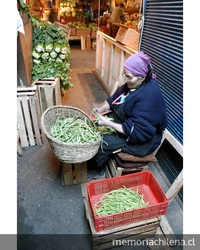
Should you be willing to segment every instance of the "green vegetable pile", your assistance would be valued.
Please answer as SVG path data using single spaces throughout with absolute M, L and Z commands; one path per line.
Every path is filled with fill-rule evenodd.
M 122 212 L 135 209 L 144 207 L 149 205 L 149 203 L 144 201 L 144 195 L 140 195 L 138 192 L 138 188 L 135 192 L 131 189 L 124 186 L 123 187 L 115 190 L 113 190 L 103 195 L 99 201 L 93 205 L 94 207 L 94 212 L 99 216 L 105 216 Z
M 90 22 L 86 24 L 87 23 L 82 22 L 78 21 L 80 22 L 68 22 L 67 24 L 70 28 L 85 29 L 90 29 L 92 31 L 96 31 L 101 29 L 96 25 L 98 24 L 91 22 Z
M 97 132 L 98 130 L 102 135 L 105 134 L 109 134 L 116 133 L 116 130 L 109 126 L 99 125 L 98 127 L 98 123 L 99 119 L 97 111 L 96 111 L 94 108 L 92 112 L 95 116 L 95 118 L 94 122 L 97 126 L 96 130 L 97 128 Z M 115 120 L 112 118 L 108 118 L 110 117 L 106 116 L 105 117 L 110 120 Z
M 60 141 L 66 142 L 69 143 L 85 143 L 94 142 L 98 140 L 100 134 L 99 133 L 96 129 L 88 124 L 87 124 L 86 120 L 83 120 L 77 116 L 73 116 L 75 117 L 67 117 L 57 118 L 55 123 L 51 128 L 50 135 Z
M 70 83 L 70 76 L 67 74 L 70 70 L 70 65 L 69 61 L 71 55 L 70 48 L 66 34 L 64 29 L 55 26 L 55 25 L 42 20 L 36 17 L 31 16 L 32 23 L 33 27 L 33 44 L 32 55 L 33 59 L 32 76 L 32 81 L 45 78 L 60 78 L 61 86 L 61 92 L 64 93 L 69 88 L 73 87 L 73 84 Z
M 19 5 L 21 6 L 19 6 L 21 10 L 19 10 L 23 13 L 22 14 L 28 13 L 30 8 L 31 7 L 22 1 L 24 0 L 19 0 Z

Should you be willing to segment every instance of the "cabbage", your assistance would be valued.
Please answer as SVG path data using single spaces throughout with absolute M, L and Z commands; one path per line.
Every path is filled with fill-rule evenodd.
M 56 60 L 54 58 L 50 57 L 49 56 L 48 62 L 54 62 Z
M 36 51 L 39 52 L 43 52 L 44 51 L 44 47 L 43 44 L 40 43 L 38 44 L 37 45 L 35 48 Z
M 67 47 L 63 46 L 62 45 L 61 52 L 62 54 L 66 54 L 68 49 Z
M 61 45 L 59 44 L 54 44 L 54 50 L 56 53 L 60 53 L 61 49 Z
M 39 64 L 41 62 L 40 59 L 33 59 L 34 64 Z
M 59 58 L 63 60 L 66 58 L 66 54 L 59 54 Z
M 57 57 L 57 53 L 53 50 L 54 51 L 51 51 L 50 55 L 52 58 L 56 58 Z
M 37 59 L 39 59 L 41 55 L 34 49 L 33 48 L 32 55 L 33 57 Z
M 58 63 L 62 63 L 62 59 L 58 57 L 54 60 Z
M 51 52 L 53 48 L 53 43 L 49 43 L 51 44 L 47 44 L 45 47 L 45 51 L 47 52 Z
M 44 52 L 41 57 L 43 60 L 47 60 L 49 58 L 49 54 L 50 53 Z

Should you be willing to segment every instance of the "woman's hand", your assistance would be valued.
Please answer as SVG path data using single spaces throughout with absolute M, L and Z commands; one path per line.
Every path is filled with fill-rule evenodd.
M 98 104 L 94 105 L 93 111 L 94 110 L 96 110 L 96 112 L 100 113 L 110 110 L 110 106 L 107 101 L 103 101 L 105 102 Z
M 114 122 L 108 118 L 107 118 L 104 116 L 98 113 L 98 114 L 95 115 L 98 117 L 97 125 L 102 126 L 109 126 L 114 129 L 120 133 L 125 134 L 122 128 L 122 125 Z
M 109 120 L 110 119 L 108 119 L 104 116 L 98 113 L 96 113 L 96 116 L 98 116 L 98 125 L 104 126 L 108 126 Z

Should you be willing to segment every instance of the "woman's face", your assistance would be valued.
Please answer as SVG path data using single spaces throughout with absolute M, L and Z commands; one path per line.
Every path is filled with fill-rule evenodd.
M 124 78 L 125 83 L 127 83 L 128 88 L 131 89 L 135 89 L 139 87 L 140 87 L 140 86 L 145 78 L 140 76 L 136 76 L 132 73 L 126 70 L 124 70 L 123 74 L 122 74 Z

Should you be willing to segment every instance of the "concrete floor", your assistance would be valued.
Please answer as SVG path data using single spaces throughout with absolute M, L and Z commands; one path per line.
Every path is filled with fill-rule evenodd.
M 90 229 L 85 216 L 85 212 L 81 190 L 81 185 L 66 186 L 62 185 L 60 174 L 60 163 L 52 151 L 46 138 L 44 136 L 42 146 L 35 146 L 23 148 L 23 157 L 17 156 L 17 214 L 18 250 L 49 250 L 58 249 L 60 250 L 91 249 L 91 238 Z M 106 98 L 106 94 L 92 72 L 95 67 L 95 50 L 85 51 L 81 50 L 80 41 L 74 43 L 70 42 L 71 48 L 71 59 L 70 63 L 72 72 L 70 72 L 71 80 L 75 87 L 68 90 L 62 98 L 63 105 L 70 105 L 79 108 L 89 114 L 94 104 L 102 101 Z M 167 215 L 171 222 L 174 233 L 182 234 L 182 208 L 174 199 L 168 208 Z M 168 189 L 167 184 L 154 166 L 152 166 L 152 170 L 155 174 L 165 191 Z M 140 249 L 149 249 L 145 246 L 140 246 Z M 124 250 L 131 248 L 123 247 Z M 120 249 L 121 247 L 115 248 Z

